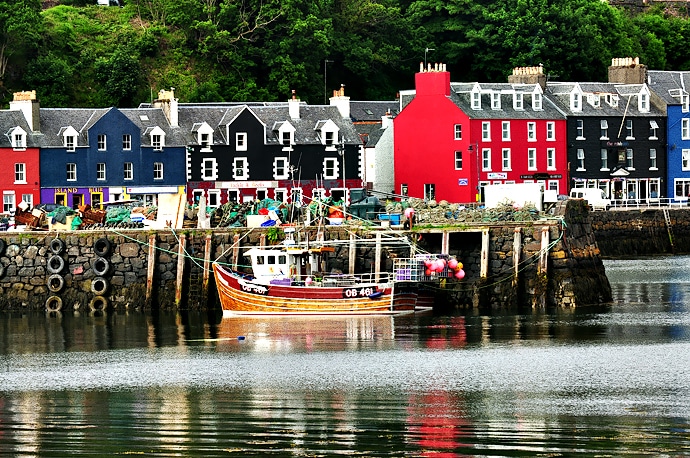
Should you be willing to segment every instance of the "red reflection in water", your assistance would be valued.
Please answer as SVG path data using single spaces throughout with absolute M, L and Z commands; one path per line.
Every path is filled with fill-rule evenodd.
M 466 419 L 464 412 L 457 407 L 458 399 L 445 392 L 433 392 L 433 393 L 414 395 L 410 397 L 407 421 L 409 434 L 408 441 L 418 444 L 422 451 L 421 456 L 438 458 L 463 457 L 467 455 L 456 452 L 457 448 L 470 447 L 470 445 L 459 440 L 463 438 L 468 438 L 471 434 L 471 424 Z
M 428 348 L 436 349 L 461 348 L 467 344 L 467 336 L 464 317 L 452 317 L 447 323 L 429 326 L 428 329 L 433 333 L 430 337 L 426 339 L 425 343 Z

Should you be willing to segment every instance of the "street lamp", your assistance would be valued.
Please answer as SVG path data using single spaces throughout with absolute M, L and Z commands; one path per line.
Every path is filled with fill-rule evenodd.
M 332 63 L 335 61 L 326 59 L 324 61 L 324 105 L 328 104 L 327 103 L 327 63 Z
M 476 202 L 480 202 L 480 167 L 479 169 L 480 162 L 479 158 L 480 152 L 478 147 L 478 143 L 474 143 L 474 149 L 471 143 L 468 147 L 468 151 L 472 152 L 473 150 L 476 151 L 476 173 L 477 177 L 476 184 L 476 197 L 475 195 Z

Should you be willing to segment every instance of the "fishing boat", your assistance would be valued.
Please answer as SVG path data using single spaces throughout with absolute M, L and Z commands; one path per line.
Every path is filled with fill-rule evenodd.
M 381 272 L 362 274 L 346 274 L 337 272 L 319 273 L 319 266 L 324 265 L 323 256 L 334 251 L 334 247 L 325 242 L 319 246 L 306 247 L 293 244 L 251 248 L 244 254 L 251 259 L 251 273 L 239 271 L 218 262 L 213 263 L 213 270 L 224 316 L 268 314 L 299 315 L 396 315 L 427 311 L 431 308 L 419 305 L 420 282 L 434 281 L 438 278 L 448 278 L 453 276 L 454 272 L 443 259 L 438 257 L 438 271 L 429 270 L 430 255 L 418 255 L 412 258 L 394 260 L 392 272 Z M 445 268 L 439 268 L 442 262 Z

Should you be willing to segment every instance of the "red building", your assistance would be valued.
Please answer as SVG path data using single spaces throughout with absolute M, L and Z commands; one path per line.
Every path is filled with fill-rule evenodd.
M 482 199 L 483 187 L 494 184 L 540 182 L 544 187 L 557 193 L 567 193 L 566 116 L 542 95 L 546 80 L 540 67 L 516 69 L 507 83 L 452 83 L 444 65 L 422 68 L 415 76 L 415 91 L 401 91 L 402 112 L 394 119 L 395 179 L 397 192 L 412 197 L 459 202 L 472 202 Z
M 40 202 L 40 190 L 39 143 L 34 134 L 34 127 L 28 123 L 27 119 L 31 119 L 31 110 L 38 109 L 35 92 L 22 92 L 14 94 L 14 99 L 10 106 L 10 110 L 0 110 L 0 126 L 7 135 L 0 136 L 0 155 L 3 159 L 0 169 L 0 189 L 2 193 L 3 203 L 2 214 L 14 214 L 18 204 L 23 201 L 32 206 Z

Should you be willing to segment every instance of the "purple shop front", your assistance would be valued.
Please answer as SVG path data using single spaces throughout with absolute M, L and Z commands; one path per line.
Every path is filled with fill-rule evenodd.
M 97 187 L 66 187 L 64 188 L 45 188 L 41 190 L 41 203 L 54 203 L 75 209 L 81 205 L 90 205 L 95 207 L 108 200 L 109 196 L 109 188 Z

